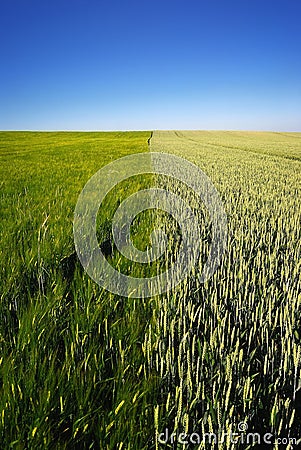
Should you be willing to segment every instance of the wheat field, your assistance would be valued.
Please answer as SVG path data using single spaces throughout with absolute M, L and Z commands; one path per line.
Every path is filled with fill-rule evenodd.
M 230 437 L 244 423 L 249 433 L 271 433 L 274 441 L 270 448 L 295 448 L 301 437 L 301 233 L 300 184 L 301 162 L 301 133 L 202 131 L 155 131 L 122 133 L 40 133 L 0 132 L 1 183 L 0 380 L 0 441 L 2 449 L 134 449 L 149 450 L 162 448 L 239 449 L 259 448 L 257 442 L 245 442 L 242 433 L 234 444 Z M 103 166 L 125 155 L 149 151 L 174 154 L 192 162 L 208 175 L 220 194 L 228 221 L 227 246 L 220 265 L 209 281 L 200 284 L 198 277 L 208 253 L 211 237 L 203 205 L 184 187 L 180 187 L 171 179 L 148 175 L 123 184 L 112 191 L 99 213 L 97 225 L 99 241 L 113 240 L 110 225 L 115 209 L 130 193 L 156 185 L 175 191 L 185 199 L 202 218 L 200 247 L 202 256 L 198 265 L 178 286 L 163 294 L 144 298 L 125 298 L 109 292 L 91 280 L 82 268 L 74 251 L 72 224 L 74 210 L 79 193 L 91 176 Z M 166 264 L 171 264 L 177 256 L 178 228 L 169 216 L 149 210 L 132 223 L 135 246 L 145 249 L 150 231 L 156 226 L 168 231 L 169 240 L 165 254 Z M 107 260 L 120 271 L 142 277 L 164 268 L 164 263 L 148 265 L 128 263 L 114 248 Z M 210 434 L 227 433 L 222 442 L 209 443 L 199 439 Z M 181 443 L 180 433 L 186 436 L 187 443 Z M 159 442 L 162 432 L 168 443 Z

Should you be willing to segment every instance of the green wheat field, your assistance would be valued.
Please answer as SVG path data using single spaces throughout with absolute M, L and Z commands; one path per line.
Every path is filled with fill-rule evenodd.
M 244 421 L 250 432 L 267 433 L 287 438 L 287 446 L 275 444 L 271 448 L 298 448 L 288 441 L 293 438 L 301 442 L 301 185 L 301 133 L 206 131 L 157 131 L 151 132 L 0 132 L 1 209 L 0 346 L 0 449 L 57 449 L 156 450 L 161 448 L 186 449 L 235 449 L 264 448 L 255 443 L 231 442 L 229 436 L 222 444 L 159 442 L 157 437 L 168 429 L 170 434 L 236 433 L 239 424 Z M 119 297 L 100 287 L 83 270 L 76 256 L 73 238 L 73 215 L 78 196 L 89 178 L 105 165 L 123 156 L 150 151 L 176 154 L 199 166 L 210 178 L 221 196 L 228 220 L 228 241 L 221 265 L 210 280 L 201 285 L 196 275 L 201 265 L 175 289 L 156 297 L 136 299 Z M 176 255 L 179 232 L 175 223 L 166 215 L 151 210 L 140 215 L 132 224 L 133 242 L 144 251 L 148 243 L 148 236 L 155 226 L 167 229 L 169 240 L 164 262 L 148 265 L 128 262 L 112 248 L 107 257 L 111 264 L 124 273 L 142 277 L 163 269 Z M 111 220 L 118 205 L 133 192 L 157 184 L 156 176 L 147 175 L 124 183 L 110 192 L 97 217 L 99 243 L 111 242 Z M 203 225 L 200 245 L 204 263 L 210 243 L 210 226 Z M 203 206 L 192 198 L 193 208 L 202 212 Z

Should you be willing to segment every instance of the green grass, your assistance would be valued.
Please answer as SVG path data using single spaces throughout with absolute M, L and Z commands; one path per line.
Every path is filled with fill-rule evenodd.
M 193 162 L 206 172 L 220 193 L 228 216 L 229 236 L 227 250 L 220 267 L 211 280 L 201 286 L 192 275 L 172 292 L 151 299 L 127 299 L 108 293 L 91 280 L 72 259 L 74 249 L 72 225 L 75 203 L 84 185 L 95 172 L 108 163 L 125 155 L 148 150 L 147 141 L 151 133 L 54 133 L 0 132 L 1 192 L 0 363 L 0 447 L 20 449 L 157 449 L 156 435 L 168 427 L 171 432 L 236 432 L 238 423 L 245 420 L 252 431 L 299 438 L 301 434 L 300 365 L 301 286 L 300 261 L 301 249 L 300 212 L 301 133 L 207 132 L 155 132 L 151 142 L 151 150 L 175 153 Z M 122 184 L 109 195 L 98 217 L 99 239 L 110 237 L 110 222 L 116 208 L 132 191 L 154 185 L 156 178 L 146 176 Z M 133 224 L 133 240 L 142 251 L 154 224 L 169 228 L 167 216 L 142 213 Z M 125 273 L 143 276 L 154 271 L 157 266 L 132 265 L 114 252 L 110 262 Z M 201 245 L 204 258 L 207 254 L 210 230 L 203 228 Z M 248 449 L 247 445 L 227 442 L 217 448 Z M 175 238 L 170 238 L 167 255 L 176 258 Z M 164 185 L 175 191 L 175 184 L 169 179 L 163 179 Z M 202 206 L 193 199 L 193 208 L 202 212 Z M 169 231 L 177 230 L 172 220 Z M 201 444 L 198 448 L 211 448 Z
M 104 291 L 77 267 L 70 277 L 60 262 L 74 251 L 72 226 L 74 209 L 80 191 L 91 176 L 100 168 L 113 160 L 131 153 L 146 151 L 149 133 L 0 133 L 1 159 L 1 250 L 0 359 L 0 448 L 116 448 L 123 441 L 140 448 L 138 442 L 147 442 L 152 431 L 146 426 L 152 414 L 149 396 L 156 384 L 157 375 L 145 372 L 141 340 L 153 314 L 151 299 L 137 302 L 115 297 Z M 117 199 L 111 196 L 106 208 L 112 209 Z M 147 430 L 142 440 L 140 435 L 143 429 Z M 123 400 L 124 404 L 118 411 L 118 406 Z

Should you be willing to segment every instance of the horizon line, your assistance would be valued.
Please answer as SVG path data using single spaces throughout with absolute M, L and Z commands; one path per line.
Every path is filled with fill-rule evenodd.
M 275 133 L 301 133 L 301 129 L 299 130 L 290 131 L 283 129 L 266 129 L 262 130 L 258 129 L 228 129 L 216 128 L 218 129 L 210 128 L 206 129 L 198 128 L 172 128 L 164 129 L 152 128 L 146 129 L 148 128 L 144 129 L 0 129 L 0 133 L 5 132 L 143 132 L 166 131 L 202 131 L 219 132 L 217 131 L 226 132 L 247 132 L 262 133 L 266 132 Z

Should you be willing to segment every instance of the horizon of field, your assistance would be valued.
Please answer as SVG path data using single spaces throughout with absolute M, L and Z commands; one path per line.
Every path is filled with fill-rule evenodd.
M 148 132 L 161 131 L 168 132 L 172 131 L 189 132 L 197 131 L 200 132 L 218 132 L 235 133 L 263 133 L 288 134 L 301 134 L 300 130 L 289 131 L 284 129 L 245 129 L 203 128 L 161 128 L 143 128 L 139 129 L 135 128 L 123 129 L 82 129 L 78 128 L 63 129 L 23 129 L 0 129 L 0 133 L 10 132 L 12 133 L 16 132 L 33 133 L 45 132 L 46 133 L 66 133 L 70 132 L 91 133 L 109 133 L 120 132 L 124 133 L 129 132 Z

